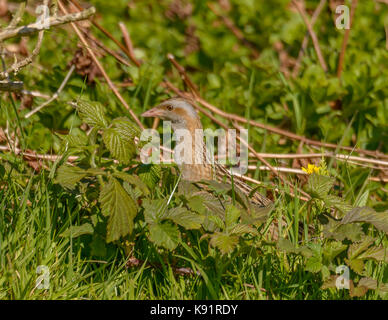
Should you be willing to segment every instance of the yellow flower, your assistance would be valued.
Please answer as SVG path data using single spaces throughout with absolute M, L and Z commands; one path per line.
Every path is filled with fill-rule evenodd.
M 320 172 L 321 167 L 318 167 L 313 164 L 308 164 L 308 168 L 307 169 L 303 167 L 301 169 L 308 174 L 312 174 L 315 173 L 319 174 Z

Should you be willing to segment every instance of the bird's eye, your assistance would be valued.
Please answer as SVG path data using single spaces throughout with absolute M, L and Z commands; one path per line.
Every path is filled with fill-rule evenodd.
M 172 111 L 173 109 L 174 108 L 170 105 L 169 105 L 166 107 L 168 111 Z

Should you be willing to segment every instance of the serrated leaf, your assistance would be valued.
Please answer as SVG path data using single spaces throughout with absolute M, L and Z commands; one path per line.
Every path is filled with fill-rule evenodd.
M 87 171 L 76 166 L 64 165 L 63 165 L 57 169 L 57 175 L 55 179 L 55 183 L 58 183 L 64 187 L 70 189 L 74 189 L 77 183 L 82 179 L 87 176 Z
M 313 255 L 312 257 L 308 258 L 305 265 L 305 269 L 308 271 L 315 273 L 321 271 L 322 266 L 323 266 L 321 257 L 319 256 Z
M 216 232 L 211 237 L 210 244 L 214 247 L 218 248 L 221 252 L 221 253 L 226 254 L 232 252 L 235 248 L 238 242 L 239 238 L 236 236 L 229 235 L 224 233 Z
M 180 208 L 175 208 L 168 210 L 168 212 L 164 217 L 165 219 L 169 219 L 173 221 L 173 222 L 182 226 L 186 229 L 197 229 L 201 228 L 201 226 L 204 220 L 204 216 L 188 211 L 186 208 L 178 207 Z
M 123 163 L 128 164 L 132 160 L 136 150 L 134 142 L 123 138 L 116 128 L 111 128 L 104 130 L 103 136 L 103 140 L 105 145 L 108 149 L 113 157 Z
M 205 213 L 206 209 L 206 208 L 203 203 L 203 199 L 199 196 L 194 196 L 187 199 L 187 205 L 191 210 L 202 214 Z
M 132 142 L 135 137 L 140 135 L 140 131 L 138 127 L 127 118 L 123 117 L 119 117 L 121 118 L 117 118 L 112 121 L 112 126 L 116 128 L 117 131 L 123 139 L 125 139 Z
M 227 229 L 229 229 L 233 227 L 237 223 L 241 213 L 239 209 L 232 205 L 228 205 L 226 208 L 225 213 L 225 225 Z
M 136 215 L 137 211 L 136 205 L 133 200 L 124 189 L 121 185 L 119 181 L 112 177 L 102 188 L 99 200 L 101 204 L 102 212 L 105 216 L 109 216 L 107 228 L 107 236 L 106 241 L 110 242 L 114 241 L 131 233 L 133 229 L 133 221 Z
M 180 241 L 181 236 L 178 227 L 174 225 L 169 222 L 165 222 L 161 223 L 154 223 L 149 226 L 149 239 L 157 245 L 165 247 L 166 249 L 173 250 L 176 248 Z
M 131 175 L 127 173 L 123 172 L 117 172 L 113 173 L 114 176 L 123 180 L 136 187 L 146 196 L 150 194 L 150 192 L 147 186 L 139 177 L 135 175 Z
M 90 102 L 83 100 L 79 100 L 77 103 L 77 109 L 79 113 L 80 118 L 86 123 L 91 126 L 96 127 L 104 128 L 107 127 L 108 123 L 107 118 L 106 120 L 104 108 L 99 102 Z
M 258 231 L 254 228 L 248 225 L 244 224 L 239 224 L 235 226 L 230 230 L 230 233 L 234 235 L 241 236 L 246 234 L 257 235 L 258 233 Z
M 60 237 L 70 237 L 74 238 L 78 237 L 82 235 L 89 234 L 93 234 L 94 230 L 93 226 L 89 223 L 85 223 L 79 226 L 72 226 L 70 227 L 62 233 L 61 232 Z
M 362 228 L 359 224 L 354 223 L 341 225 L 339 222 L 330 221 L 329 224 L 324 227 L 323 231 L 323 235 L 327 238 L 332 238 L 336 240 L 342 241 L 346 238 L 354 242 L 357 242 L 361 240 L 364 235 Z
M 331 177 L 327 176 L 319 175 L 314 173 L 310 175 L 308 181 L 307 186 L 307 190 L 311 195 L 321 199 L 327 195 L 332 187 L 335 181 L 335 179 Z
M 346 214 L 344 218 L 342 219 L 341 224 L 345 224 L 353 222 L 364 222 L 369 223 L 375 226 L 379 230 L 384 231 L 388 235 L 388 212 L 377 212 L 371 208 L 367 207 L 363 207 L 359 208 L 355 208 Z
M 220 217 L 214 215 L 210 215 L 206 218 L 210 221 L 214 223 L 216 227 L 222 230 L 226 227 L 225 226 L 224 223 Z
M 354 207 L 362 207 L 366 206 L 367 202 L 369 198 L 369 190 L 366 190 L 357 200 L 354 205 Z
M 157 223 L 162 219 L 167 207 L 167 200 L 163 199 L 157 199 L 151 200 L 146 198 L 143 202 L 144 212 L 144 216 L 145 220 L 148 224 Z
M 150 189 L 154 189 L 155 187 L 158 183 L 161 177 L 161 170 L 160 166 L 155 165 L 151 164 L 141 164 L 137 172 L 139 177 Z
M 370 247 L 359 255 L 358 258 L 359 259 L 373 259 L 377 261 L 383 261 L 387 263 L 388 263 L 388 249 L 387 249 L 382 246 L 372 246 Z
M 347 203 L 343 199 L 334 195 L 324 195 L 326 196 L 322 196 L 321 198 L 325 203 L 328 207 L 334 207 L 344 213 L 348 212 L 349 211 L 354 207 Z
M 325 244 L 327 245 L 323 247 L 323 255 L 327 261 L 331 262 L 331 261 L 341 253 L 347 249 L 347 245 L 340 243 L 342 242 L 338 242 L 334 241 L 336 242 L 332 242 Z

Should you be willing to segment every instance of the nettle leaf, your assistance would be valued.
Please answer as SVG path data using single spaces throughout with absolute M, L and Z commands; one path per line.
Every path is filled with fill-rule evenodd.
M 237 236 L 225 234 L 226 233 L 217 232 L 212 235 L 211 236 L 210 244 L 214 247 L 218 248 L 221 252 L 222 254 L 226 254 L 232 252 L 235 248 L 236 247 L 239 240 Z
M 364 222 L 369 223 L 376 227 L 379 230 L 384 231 L 388 235 L 388 212 L 377 212 L 371 208 L 367 207 L 363 207 L 359 208 L 355 208 L 346 214 L 344 218 L 342 219 L 341 223 L 344 224 L 355 222 Z
M 145 199 L 142 204 L 144 208 L 144 216 L 145 220 L 148 224 L 157 223 L 162 219 L 165 212 L 166 212 L 167 206 L 167 200 L 165 199 L 155 199 L 153 200 L 149 199 Z
M 178 208 L 174 208 L 167 211 L 169 212 L 164 216 L 165 219 L 169 219 L 173 221 L 173 222 L 182 226 L 186 229 L 200 229 L 205 217 L 194 213 L 189 211 L 185 208 L 181 207 Z
M 137 172 L 139 177 L 150 189 L 154 189 L 160 180 L 161 176 L 161 170 L 160 166 L 155 165 L 151 164 L 141 164 Z
M 225 225 L 223 221 L 220 217 L 214 215 L 210 215 L 206 217 L 208 218 L 207 219 L 212 222 L 214 223 L 215 227 L 221 229 L 221 230 L 225 229 Z
M 177 226 L 167 221 L 162 223 L 154 223 L 149 226 L 149 239 L 157 245 L 160 246 L 167 248 L 165 249 L 173 250 L 177 247 L 181 239 L 181 235 Z
M 246 234 L 257 235 L 258 233 L 258 231 L 254 228 L 248 225 L 244 224 L 237 224 L 239 225 L 235 225 L 230 231 L 230 233 L 234 235 L 241 236 Z
M 369 198 L 369 195 L 370 191 L 368 190 L 366 190 L 357 200 L 354 205 L 354 207 L 362 207 L 366 206 L 367 202 Z
M 112 127 L 103 131 L 103 139 L 104 143 L 114 158 L 127 165 L 132 159 L 136 151 L 136 148 L 134 142 L 124 138 L 117 128 Z
M 131 175 L 127 173 L 123 172 L 116 172 L 112 174 L 114 175 L 114 176 L 136 187 L 146 196 L 150 194 L 150 192 L 147 186 L 139 177 L 135 175 Z
M 77 102 L 77 109 L 79 113 L 80 118 L 86 123 L 91 126 L 96 127 L 103 128 L 107 127 L 108 123 L 107 118 L 106 120 L 104 108 L 101 103 L 94 101 L 96 102 L 89 102 L 84 100 L 80 100 L 78 101 Z
M 58 133 L 54 133 L 61 139 L 62 139 L 62 145 L 67 146 L 71 148 L 79 147 L 83 147 L 87 145 L 88 139 L 88 138 L 85 134 L 83 135 L 75 135 L 71 133 L 67 134 L 69 135 L 63 135 Z
M 74 238 L 78 237 L 82 235 L 89 234 L 93 234 L 94 230 L 93 226 L 89 223 L 85 223 L 79 226 L 72 226 L 59 235 L 61 237 L 70 237 Z
M 344 213 L 348 212 L 349 211 L 354 207 L 346 202 L 344 199 L 334 195 L 325 195 L 327 196 L 323 196 L 322 199 L 328 207 L 334 207 Z
M 119 117 L 121 118 L 117 118 L 112 121 L 112 126 L 116 128 L 118 133 L 124 138 L 122 139 L 126 139 L 129 141 L 133 141 L 136 136 L 140 136 L 140 131 L 138 127 L 132 122 L 127 118 L 123 117 Z
M 203 214 L 206 212 L 206 208 L 204 204 L 203 205 L 203 201 L 202 197 L 198 196 L 194 196 L 187 199 L 187 205 L 190 209 L 190 210 Z
M 387 263 L 388 263 L 388 249 L 387 249 L 382 246 L 372 246 L 362 253 L 356 258 L 361 259 L 372 259 L 378 261 L 383 261 Z
M 110 242 L 114 241 L 131 233 L 133 229 L 133 221 L 137 213 L 137 207 L 133 200 L 123 188 L 118 180 L 112 177 L 111 177 L 108 183 L 103 186 L 101 191 L 99 200 L 101 204 L 103 214 L 109 217 L 107 228 L 107 236 L 106 241 Z
M 345 261 L 356 273 L 361 274 L 363 274 L 364 270 L 364 262 L 365 258 L 364 258 L 360 255 L 369 248 L 368 247 L 375 241 L 373 239 L 369 237 L 365 237 L 365 239 L 360 243 L 355 243 L 350 245 L 348 250 L 347 259 L 345 257 Z
M 334 221 L 330 221 L 328 225 L 325 225 L 323 230 L 323 234 L 325 238 L 332 238 L 336 240 L 342 241 L 346 238 L 354 242 L 357 242 L 361 240 L 364 235 L 361 225 L 355 223 L 347 224 L 343 225 L 338 222 Z
M 229 229 L 236 225 L 240 216 L 240 210 L 234 206 L 233 205 L 229 205 L 226 207 L 225 214 L 225 225 L 227 229 Z
M 322 262 L 322 257 L 317 255 L 313 255 L 313 256 L 307 259 L 305 266 L 306 270 L 315 273 L 321 271 L 323 265 Z
M 302 246 L 297 248 L 289 239 L 284 238 L 280 238 L 277 243 L 277 247 L 282 251 L 289 253 L 300 254 L 307 258 L 309 258 L 313 256 L 314 252 L 310 248 L 306 246 Z
M 323 248 L 323 255 L 326 261 L 327 260 L 328 262 L 332 262 L 334 259 L 336 257 L 341 253 L 347 249 L 347 245 L 343 244 L 342 243 L 338 241 L 333 241 L 335 242 L 330 242 L 326 244 Z
M 81 180 L 88 175 L 87 171 L 81 168 L 80 167 L 67 165 L 65 164 L 58 168 L 56 178 L 54 182 L 59 184 L 64 187 L 70 189 L 74 189 L 77 183 Z
M 307 187 L 307 191 L 314 197 L 321 199 L 325 197 L 333 186 L 336 179 L 328 176 L 319 175 L 314 173 L 310 175 L 308 180 Z

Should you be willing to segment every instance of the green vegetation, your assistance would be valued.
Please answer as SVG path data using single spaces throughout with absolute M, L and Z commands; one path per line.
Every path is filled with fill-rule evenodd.
M 223 111 L 265 124 L 261 126 L 239 123 L 249 129 L 249 143 L 257 152 L 274 154 L 335 152 L 360 158 L 338 158 L 327 156 L 302 159 L 266 158 L 272 166 L 299 169 L 303 166 L 308 174 L 284 173 L 289 185 L 271 172 L 257 169 L 249 172 L 250 177 L 263 182 L 257 190 L 274 200 L 274 208 L 269 212 L 254 211 L 246 197 L 227 184 L 208 182 L 206 193 L 193 184 L 182 181 L 174 165 L 142 164 L 138 156 L 141 145 L 133 142 L 141 131 L 134 118 L 116 96 L 70 25 L 45 31 L 39 55 L 10 80 L 23 80 L 24 89 L 51 96 L 59 89 L 72 64 L 76 67 L 58 98 L 30 117 L 25 115 L 48 99 L 23 93 L 1 92 L 0 110 L 0 299 L 388 299 L 388 203 L 387 180 L 388 143 L 388 53 L 384 26 L 388 25 L 388 5 L 370 0 L 358 2 L 346 50 L 342 72 L 338 78 L 338 63 L 345 31 L 335 29 L 335 1 L 327 1 L 314 26 L 328 71 L 324 72 L 310 39 L 297 76 L 291 74 L 307 31 L 303 19 L 289 0 L 255 1 L 221 1 L 147 0 L 111 2 L 96 0 L 88 3 L 96 7 L 96 21 L 126 47 L 118 22 L 122 21 L 130 34 L 136 59 L 130 57 L 89 21 L 79 23 L 91 48 L 124 99 L 136 116 L 174 94 L 166 85 L 166 80 L 183 91 L 190 92 L 190 84 L 166 56 L 170 52 L 184 68 L 202 98 Z M 336 148 L 325 148 L 272 132 L 274 127 L 319 141 L 334 144 Z M 336 286 L 338 266 L 349 267 L 350 288 L 338 290 Z M 19 25 L 34 22 L 33 12 L 39 1 L 28 1 L 27 9 Z M 45 282 L 37 268 L 43 265 L 49 269 L 49 288 L 40 288 Z M 6 49 L 25 46 L 18 37 L 3 42 Z M 277 226 L 278 239 L 271 238 L 269 229 L 273 220 L 286 222 Z M 311 16 L 320 1 L 305 0 L 306 13 Z M 209 117 L 201 116 L 204 128 L 220 128 Z M 214 116 L 230 128 L 234 124 L 225 117 Z M 9 25 L 9 15 L 1 17 L 2 29 Z M 37 35 L 29 39 L 28 52 L 32 52 Z M 250 164 L 258 167 L 264 164 L 252 155 Z M 145 127 L 152 127 L 152 119 L 139 119 Z M 117 52 L 121 62 L 100 47 Z M 6 66 L 13 63 L 13 55 L 5 55 Z M 380 163 L 366 162 L 362 159 L 379 159 Z

